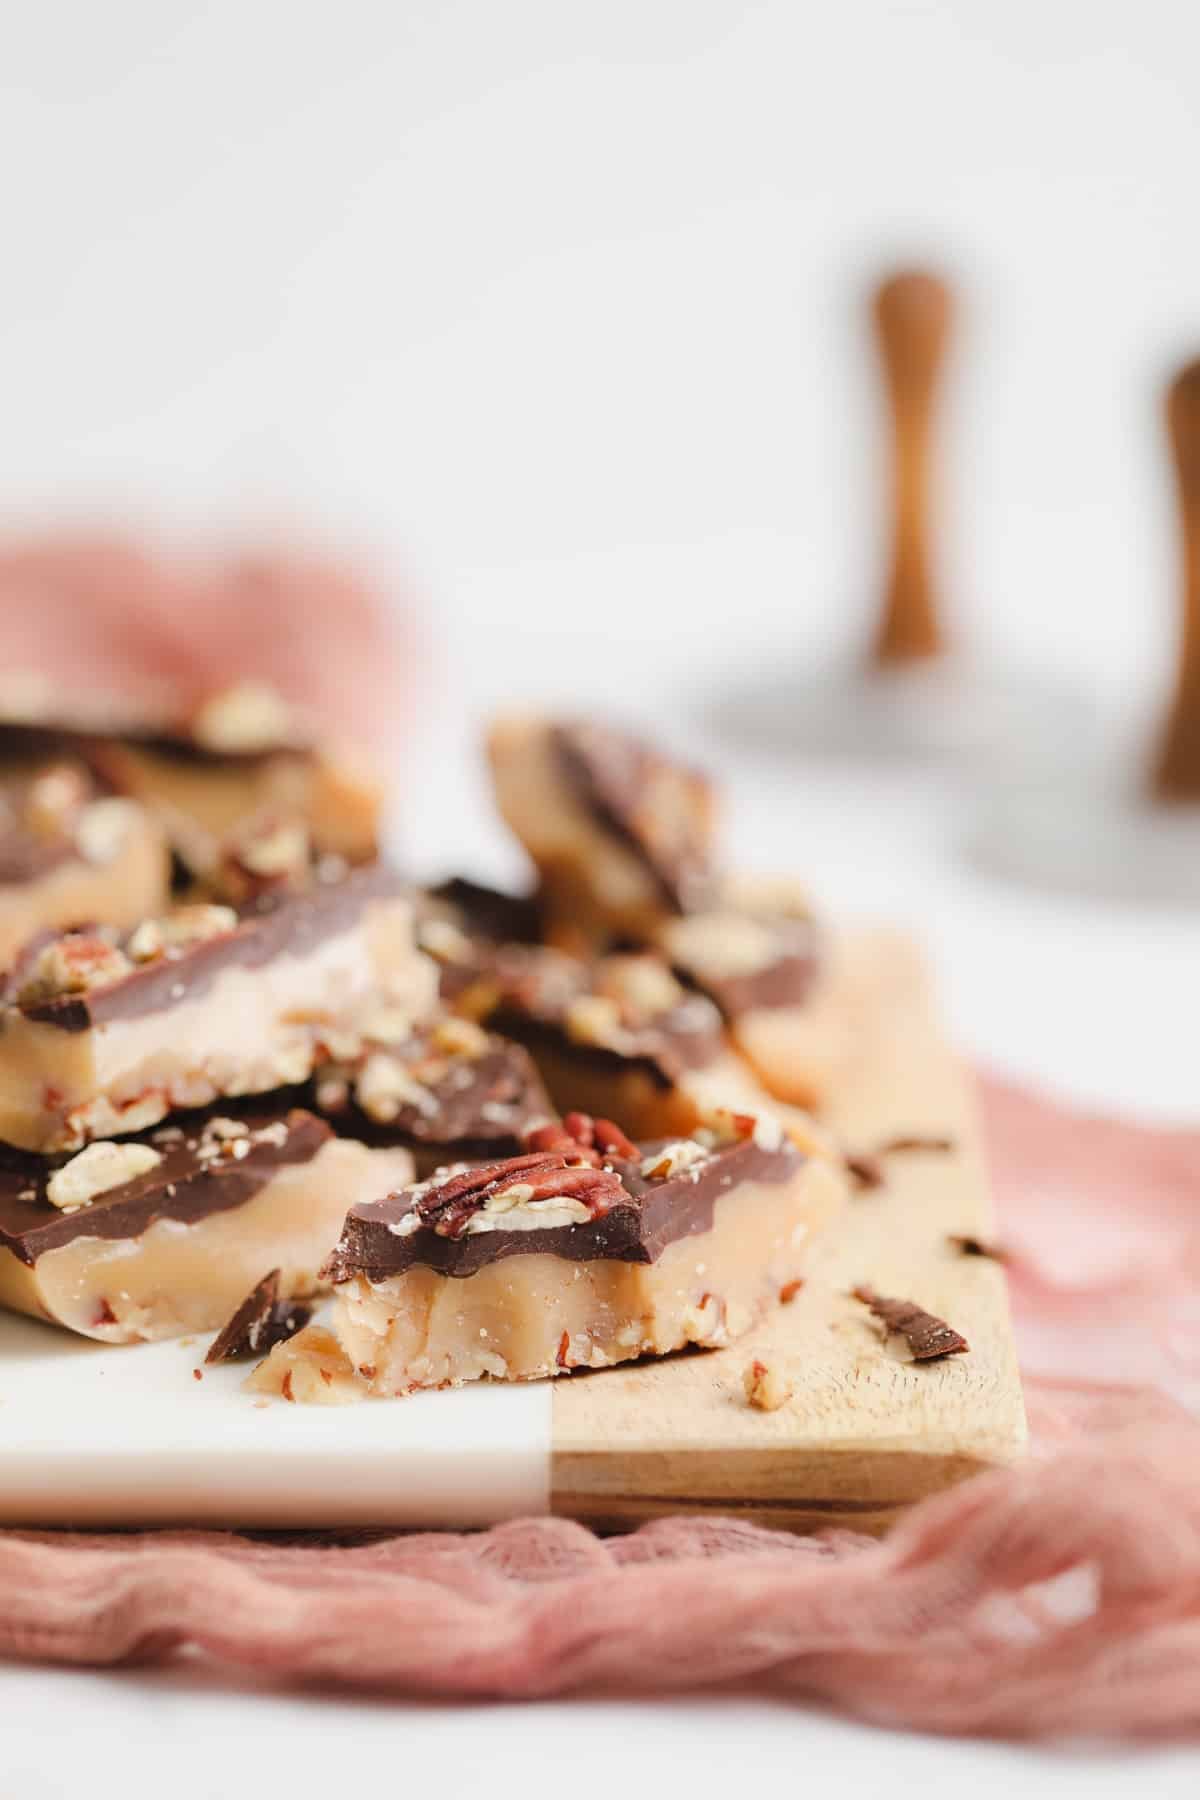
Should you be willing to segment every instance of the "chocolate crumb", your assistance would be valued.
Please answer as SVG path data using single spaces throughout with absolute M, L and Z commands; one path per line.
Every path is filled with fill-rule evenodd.
M 950 1245 L 960 1251 L 963 1255 L 987 1258 L 1002 1263 L 1008 1261 L 1008 1253 L 1003 1247 L 982 1240 L 975 1236 L 951 1234 L 947 1240 Z
M 915 1361 L 930 1361 L 969 1350 L 969 1346 L 965 1338 L 946 1322 L 929 1313 L 911 1301 L 877 1295 L 869 1286 L 857 1286 L 852 1291 L 854 1297 L 867 1307 L 889 1330 L 903 1336 L 908 1344 Z
M 263 1278 L 241 1304 L 214 1340 L 205 1358 L 207 1364 L 237 1360 L 264 1353 L 292 1336 L 308 1323 L 312 1315 L 311 1307 L 279 1299 L 280 1270 L 276 1269 Z
M 881 1163 L 876 1155 L 848 1153 L 843 1156 L 844 1167 L 856 1186 L 862 1191 L 878 1189 L 883 1186 L 886 1178 Z
M 948 1136 L 911 1134 L 897 1136 L 881 1144 L 876 1152 L 878 1156 L 908 1153 L 951 1153 L 957 1148 L 956 1140 Z
M 193 1379 L 200 1381 L 203 1379 L 203 1370 L 199 1367 L 194 1367 L 192 1371 Z

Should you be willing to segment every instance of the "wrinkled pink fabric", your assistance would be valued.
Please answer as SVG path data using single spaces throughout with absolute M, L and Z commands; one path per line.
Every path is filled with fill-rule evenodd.
M 364 571 L 309 548 L 272 544 L 241 555 L 190 555 L 135 538 L 79 529 L 0 541 L 0 670 L 38 673 L 91 695 L 100 683 L 105 694 L 133 706 L 165 689 L 183 709 L 228 684 L 231 671 L 268 682 L 327 729 L 349 740 L 391 750 L 403 733 L 416 632 L 411 617 L 402 619 Z
M 1200 1132 L 1164 1132 L 1080 1117 L 993 1081 L 983 1092 L 1018 1321 L 1027 1355 L 1034 1454 L 1021 1469 L 982 1476 L 915 1508 L 882 1544 L 841 1531 L 801 1540 L 729 1520 L 666 1519 L 607 1542 L 564 1520 L 524 1520 L 478 1535 L 435 1533 L 354 1544 L 256 1542 L 213 1533 L 78 1536 L 20 1533 L 0 1535 L 0 1654 L 78 1664 L 163 1659 L 185 1644 L 215 1657 L 307 1681 L 409 1694 L 530 1699 L 551 1694 L 656 1691 L 723 1684 L 826 1700 L 877 1722 L 950 1732 L 1179 1734 L 1200 1728 L 1200 1422 L 1149 1376 L 1194 1399 L 1200 1255 Z

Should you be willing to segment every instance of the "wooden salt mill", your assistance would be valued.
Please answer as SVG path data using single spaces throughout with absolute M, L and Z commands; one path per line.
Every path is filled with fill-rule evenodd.
M 870 660 L 877 669 L 895 669 L 937 657 L 946 649 L 946 634 L 939 616 L 931 550 L 930 512 L 933 464 L 933 429 L 938 387 L 946 359 L 954 302 L 948 284 L 932 272 L 913 268 L 896 271 L 876 288 L 872 308 L 890 407 L 892 477 L 891 562 L 882 611 L 874 635 Z
M 1182 522 L 1184 582 L 1182 632 L 1179 664 L 1173 701 L 1154 774 L 1154 793 L 1165 801 L 1200 803 L 1200 358 L 1183 367 L 1172 382 L 1166 396 L 1167 423 L 1174 459 Z

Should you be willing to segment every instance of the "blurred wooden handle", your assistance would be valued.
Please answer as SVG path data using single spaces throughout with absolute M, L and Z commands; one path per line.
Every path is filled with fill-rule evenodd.
M 891 410 L 893 482 L 892 558 L 884 604 L 873 644 L 873 662 L 883 667 L 936 656 L 946 645 L 935 597 L 929 541 L 929 507 L 932 461 L 932 432 L 936 393 L 950 331 L 953 302 L 949 286 L 932 273 L 909 269 L 895 274 L 880 285 L 874 298 L 874 316 Z
M 1183 368 L 1169 387 L 1166 402 L 1167 423 L 1174 459 L 1182 522 L 1184 574 L 1183 612 L 1180 657 L 1175 692 L 1155 774 L 1155 792 L 1164 799 L 1200 802 L 1200 358 Z

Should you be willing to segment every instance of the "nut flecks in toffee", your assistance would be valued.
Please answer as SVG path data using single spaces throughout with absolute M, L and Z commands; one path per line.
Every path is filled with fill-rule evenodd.
M 852 1296 L 869 1308 L 872 1313 L 890 1331 L 904 1337 L 915 1361 L 931 1361 L 969 1350 L 968 1341 L 954 1328 L 909 1300 L 881 1296 L 867 1286 L 861 1285 L 854 1288 Z
M 68 1158 L 51 1158 L 0 1148 L 0 1247 L 31 1268 L 42 1255 L 84 1236 L 109 1240 L 137 1239 L 158 1219 L 169 1218 L 185 1224 L 247 1204 L 281 1166 L 309 1161 L 333 1135 L 328 1124 L 305 1111 L 230 1110 L 228 1105 L 120 1141 L 151 1146 L 160 1158 L 152 1168 L 127 1183 L 100 1193 L 86 1206 L 63 1212 L 46 1198 L 47 1183 Z
M 603 827 L 630 849 L 651 873 L 669 907 L 676 912 L 692 911 L 709 899 L 713 883 L 711 848 L 715 795 L 708 778 L 669 759 L 633 735 L 591 722 L 555 725 L 551 731 L 552 750 L 581 805 Z
M 337 1283 L 358 1275 L 381 1281 L 419 1264 L 449 1277 L 468 1278 L 486 1264 L 517 1254 L 548 1254 L 574 1261 L 605 1259 L 639 1263 L 654 1262 L 671 1242 L 710 1229 L 715 1203 L 743 1182 L 785 1182 L 795 1174 L 802 1155 L 776 1128 L 747 1116 L 726 1114 L 716 1129 L 699 1131 L 692 1138 L 633 1146 L 611 1122 L 570 1114 L 564 1124 L 531 1134 L 526 1155 L 482 1167 L 442 1170 L 429 1182 L 353 1208 L 324 1274 Z M 504 1217 L 508 1208 L 521 1208 L 521 1228 Z M 566 1208 L 570 1222 L 555 1222 Z M 537 1224 L 539 1209 L 551 1216 Z
M 205 1357 L 205 1363 L 212 1364 L 244 1359 L 264 1353 L 293 1336 L 310 1322 L 313 1309 L 303 1303 L 279 1300 L 280 1270 L 276 1269 L 267 1274 L 255 1287 L 216 1336 Z

